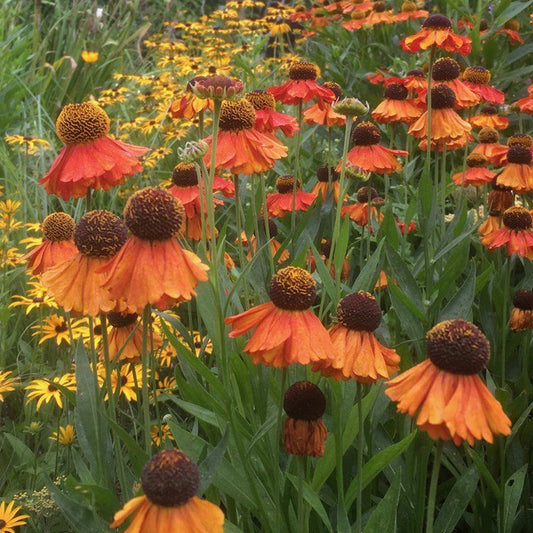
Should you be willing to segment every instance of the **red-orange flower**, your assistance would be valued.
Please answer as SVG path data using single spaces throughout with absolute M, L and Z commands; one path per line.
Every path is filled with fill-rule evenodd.
M 526 289 L 520 289 L 513 296 L 513 306 L 509 323 L 509 328 L 513 331 L 524 331 L 533 329 L 533 292 Z
M 312 205 L 316 198 L 316 194 L 301 191 L 301 183 L 297 179 L 296 186 L 297 191 L 293 198 L 294 177 L 290 175 L 286 175 L 278 177 L 276 184 L 277 193 L 268 194 L 266 198 L 266 204 L 269 216 L 274 217 L 282 217 L 286 214 L 293 211 L 306 211 Z
M 288 137 L 292 137 L 299 128 L 296 118 L 292 116 L 275 110 L 275 100 L 273 96 L 265 91 L 257 90 L 246 93 L 244 98 L 250 102 L 253 106 L 256 114 L 255 127 L 259 131 L 268 133 L 280 130 Z
M 341 216 L 345 217 L 347 216 L 357 224 L 364 227 L 368 224 L 369 218 L 373 221 L 382 221 L 384 217 L 379 211 L 378 208 L 383 205 L 384 201 L 383 199 L 379 197 L 377 191 L 371 187 L 363 186 L 357 192 L 357 203 L 343 206 L 341 210 Z
M 384 99 L 375 109 L 371 114 L 373 119 L 380 123 L 389 123 L 400 122 L 409 124 L 416 120 L 422 114 L 422 110 L 419 104 L 413 100 L 408 100 L 408 89 L 402 84 L 396 83 L 386 85 Z
M 498 166 L 502 166 L 505 162 L 508 149 L 506 146 L 498 143 L 499 137 L 498 131 L 491 127 L 484 127 L 479 131 L 478 136 L 479 144 L 475 146 L 472 152 L 474 154 L 481 154 L 487 157 L 489 163 Z
M 533 259 L 533 244 L 532 217 L 528 209 L 518 206 L 508 208 L 504 213 L 502 219 L 503 225 L 504 226 L 484 236 L 481 240 L 482 244 L 488 247 L 491 251 L 505 245 L 508 255 L 516 254 L 529 259 Z
M 108 290 L 110 296 L 124 299 L 130 311 L 141 313 L 146 305 L 155 305 L 162 309 L 182 300 L 188 300 L 196 294 L 194 290 L 199 281 L 206 281 L 208 267 L 201 262 L 200 258 L 190 251 L 182 249 L 176 238 L 183 220 L 183 207 L 180 201 L 164 190 L 149 187 L 136 192 L 129 198 L 124 210 L 125 223 L 132 234 L 120 252 L 100 270 L 104 277 L 103 287 Z
M 197 76 L 190 80 L 187 85 L 187 94 L 180 99 L 173 102 L 170 109 L 171 113 L 174 118 L 181 118 L 190 120 L 199 113 L 206 110 L 213 110 L 213 101 L 208 98 L 202 98 L 192 93 L 192 85 L 201 78 L 206 79 L 204 76 Z
M 492 181 L 496 173 L 486 168 L 488 161 L 486 157 L 480 154 L 470 154 L 466 160 L 467 167 L 464 172 L 462 171 L 455 174 L 452 177 L 453 182 L 457 185 L 462 186 L 466 186 L 470 185 L 475 186 L 480 186 Z
M 521 194 L 533 191 L 533 178 L 532 153 L 530 147 L 518 144 L 509 146 L 506 157 L 507 163 L 501 172 L 497 175 L 496 184 L 512 188 L 516 192 Z
M 533 114 L 533 85 L 528 86 L 528 96 L 524 98 L 520 99 L 516 102 L 521 112 L 528 114 Z
M 290 66 L 289 73 L 289 81 L 280 86 L 269 87 L 268 92 L 273 95 L 275 99 L 285 104 L 294 105 L 311 100 L 314 98 L 318 98 L 327 102 L 332 102 L 335 98 L 333 91 L 316 83 L 318 75 L 318 68 L 312 63 L 301 61 L 297 61 Z
M 340 302 L 337 308 L 337 316 L 338 322 L 329 331 L 330 337 L 335 350 L 333 359 L 320 361 L 313 366 L 313 370 L 321 372 L 326 377 L 333 377 L 338 380 L 355 379 L 362 383 L 373 383 L 382 378 L 388 379 L 393 374 L 399 370 L 400 357 L 395 350 L 383 346 L 374 335 L 373 331 L 379 326 L 382 316 L 381 309 L 373 296 L 361 290 L 344 297 Z
M 490 127 L 498 130 L 502 130 L 507 128 L 509 124 L 509 118 L 498 115 L 497 108 L 491 106 L 487 106 L 482 108 L 481 107 L 479 114 L 471 117 L 467 120 L 476 128 Z
M 483 101 L 493 104 L 503 104 L 505 96 L 503 92 L 491 87 L 489 84 L 491 77 L 490 71 L 480 66 L 472 66 L 465 69 L 462 76 L 464 83 L 476 93 L 478 94 Z
M 49 215 L 45 218 L 41 226 L 44 238 L 42 243 L 30 251 L 25 257 L 28 261 L 27 267 L 33 275 L 37 275 L 41 274 L 50 268 L 62 262 L 71 258 L 77 251 L 73 238 L 75 226 L 74 220 L 68 214 L 61 212 L 57 212 Z
M 288 149 L 273 135 L 269 133 L 263 133 L 254 128 L 256 117 L 255 110 L 249 101 L 244 99 L 234 102 L 225 100 L 222 104 L 220 119 L 220 129 L 217 140 L 215 165 L 217 169 L 226 169 L 235 174 L 243 173 L 247 175 L 264 172 L 272 168 L 277 160 L 287 155 Z M 209 149 L 204 158 L 205 165 L 210 165 L 212 145 L 212 136 L 204 140 L 209 144 Z
M 439 14 L 431 14 L 422 25 L 422 29 L 415 34 L 404 38 L 400 43 L 404 51 L 415 53 L 435 46 L 450 53 L 458 53 L 462 55 L 468 55 L 471 51 L 471 39 L 454 33 L 451 26 L 451 22 L 446 16 Z
M 312 190 L 312 194 L 321 198 L 322 202 L 326 201 L 329 194 L 333 194 L 333 200 L 337 203 L 339 194 L 339 181 L 340 174 L 334 167 L 324 164 L 317 169 L 317 183 Z
M 400 22 L 405 21 L 410 19 L 423 18 L 428 17 L 429 13 L 427 10 L 419 10 L 416 2 L 410 1 L 403 1 L 401 8 L 401 12 L 397 14 L 393 17 L 395 22 Z
M 328 127 L 339 126 L 343 126 L 346 122 L 345 116 L 335 112 L 332 108 L 332 104 L 319 99 L 317 103 L 310 106 L 304 112 L 304 122 L 311 124 L 320 124 Z M 324 86 L 332 90 L 334 93 L 337 100 L 343 95 L 339 85 L 333 82 L 325 82 Z
M 74 231 L 74 240 L 78 251 L 68 259 L 47 270 L 43 275 L 42 281 L 59 305 L 63 307 L 65 311 L 84 315 L 95 316 L 103 312 L 123 309 L 123 305 L 119 304 L 120 294 L 113 296 L 106 290 L 102 288 L 103 278 L 99 270 L 109 259 L 117 254 L 126 241 L 127 237 L 127 232 L 123 222 L 115 215 L 107 211 L 97 210 L 86 213 L 77 224 Z
M 509 435 L 511 431 L 511 422 L 504 412 L 500 404 L 491 394 L 477 373 L 484 370 L 490 357 L 490 345 L 484 334 L 475 325 L 463 320 L 450 320 L 439 323 L 426 334 L 426 344 L 428 359 L 389 381 L 385 392 L 393 401 L 398 402 L 397 408 L 399 412 L 407 413 L 412 417 L 416 415 L 416 424 L 434 439 L 452 440 L 456 446 L 466 441 L 472 446 L 476 440 L 484 440 L 492 444 L 494 435 Z
M 375 172 L 379 174 L 389 174 L 401 170 L 402 166 L 398 161 L 397 156 L 404 156 L 409 154 L 404 150 L 393 150 L 380 145 L 379 142 L 381 134 L 378 128 L 370 122 L 363 122 L 354 128 L 353 135 L 354 147 L 347 153 L 347 159 L 350 164 L 367 172 Z M 336 169 L 340 171 L 341 164 L 339 163 Z
M 138 159 L 150 149 L 118 141 L 108 136 L 110 120 L 105 111 L 95 104 L 88 102 L 80 104 L 69 104 L 64 107 L 59 116 L 56 123 L 57 134 L 65 144 L 46 175 L 39 181 L 48 193 L 59 196 L 64 200 L 84 197 L 89 189 L 100 189 L 107 190 L 124 182 L 124 178 L 143 169 Z
M 255 328 L 254 332 L 244 348 L 244 352 L 250 356 L 254 364 L 261 364 L 278 368 L 297 363 L 305 365 L 332 357 L 333 349 L 327 331 L 310 309 L 316 297 L 316 282 L 310 274 L 301 268 L 287 267 L 280 270 L 272 279 L 270 286 L 270 302 L 258 305 L 240 314 L 225 319 L 226 324 L 232 327 L 229 337 L 237 337 Z

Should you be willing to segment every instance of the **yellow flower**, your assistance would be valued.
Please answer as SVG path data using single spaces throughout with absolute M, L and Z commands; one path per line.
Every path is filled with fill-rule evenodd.
M 151 435 L 152 443 L 159 447 L 163 442 L 163 444 L 168 440 L 175 440 L 169 428 L 168 424 L 162 424 L 161 426 L 155 425 L 151 425 Z
M 121 366 L 120 371 L 116 370 L 113 370 L 111 376 L 111 381 L 113 392 L 120 388 L 120 395 L 124 395 L 124 396 L 128 402 L 137 401 L 137 385 L 140 389 L 142 385 L 142 366 L 139 364 L 135 365 L 131 364 L 125 364 Z M 105 375 L 105 369 L 101 366 L 98 377 L 101 386 L 103 386 Z M 108 399 L 107 394 L 105 399 Z
M 70 446 L 73 442 L 75 438 L 75 429 L 73 425 L 69 424 L 63 427 L 61 425 L 59 428 L 59 436 L 57 431 L 53 432 L 50 438 L 51 440 L 58 441 L 62 445 L 66 446 Z
M 43 335 L 39 341 L 39 345 L 50 339 L 55 339 L 58 346 L 64 341 L 68 344 L 71 344 L 71 340 L 68 322 L 62 317 L 56 314 L 53 314 L 41 323 L 31 328 L 37 331 L 33 332 L 33 336 Z M 71 322 L 72 337 L 75 339 L 83 335 L 86 329 L 85 319 L 80 319 Z
M 27 296 L 21 295 L 15 295 L 12 297 L 13 301 L 9 304 L 9 308 L 20 306 L 26 306 L 26 314 L 29 314 L 33 309 L 37 309 L 41 307 L 57 308 L 58 306 L 53 297 L 48 294 L 46 288 L 38 282 L 28 282 L 28 286 L 32 286 L 33 288 L 27 291 Z
M 41 150 L 45 150 L 50 148 L 50 144 L 47 140 L 35 137 L 17 135 L 4 136 L 5 141 L 10 145 L 19 146 L 25 152 L 30 155 L 35 155 L 40 154 Z
M 4 214 L 8 216 L 12 216 L 17 210 L 20 206 L 22 202 L 10 200 L 5 200 L 7 201 L 0 201 L 0 210 Z
M 0 533 L 14 533 L 14 527 L 21 526 L 27 524 L 25 519 L 30 517 L 27 515 L 17 515 L 18 511 L 22 508 L 19 506 L 15 507 L 13 500 L 6 506 L 5 502 L 0 502 Z
M 29 385 L 24 388 L 29 391 L 27 403 L 35 399 L 38 399 L 36 408 L 38 411 L 43 402 L 48 403 L 53 399 L 55 401 L 59 408 L 63 408 L 62 391 L 56 386 L 59 385 L 73 391 L 76 389 L 74 374 L 68 373 L 60 377 L 56 377 L 51 381 L 43 379 L 38 379 L 31 381 Z
M 213 347 L 211 340 L 207 337 L 203 338 L 199 331 L 193 331 L 193 343 L 195 351 L 197 358 L 204 354 L 209 355 L 212 353 Z
M 93 51 L 84 50 L 81 54 L 82 59 L 87 63 L 95 63 L 99 58 L 99 53 L 94 51 Z
M 11 371 L 1 372 L 0 370 L 0 402 L 4 401 L 3 400 L 3 394 L 15 390 L 14 384 L 17 383 L 17 378 L 9 377 L 12 372 Z
M 160 366 L 165 367 L 170 367 L 172 363 L 176 358 L 177 354 L 173 346 L 169 344 L 164 348 L 160 352 L 158 357 Z

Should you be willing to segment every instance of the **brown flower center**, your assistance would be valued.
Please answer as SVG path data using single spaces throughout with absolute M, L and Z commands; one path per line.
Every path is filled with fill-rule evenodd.
M 456 102 L 456 97 L 454 92 L 450 87 L 441 84 L 436 86 L 431 89 L 431 105 L 432 109 L 449 109 L 454 107 Z
M 332 244 L 332 240 L 330 239 L 322 239 L 320 245 L 320 252 L 324 257 L 329 258 L 330 256 Z
M 474 153 L 468 156 L 466 160 L 466 163 L 469 168 L 482 168 L 487 166 L 488 160 L 486 156 L 482 154 Z
M 0 529 L 4 528 L 7 524 L 3 519 L 0 519 Z
M 299 381 L 290 386 L 285 393 L 283 406 L 287 416 L 293 419 L 311 421 L 320 419 L 326 410 L 326 400 L 325 396 L 318 386 L 308 381 Z
M 355 146 L 368 146 L 378 144 L 381 137 L 380 131 L 373 123 L 366 121 L 358 125 L 354 130 L 352 135 L 353 141 Z
M 328 81 L 323 84 L 323 86 L 331 90 L 335 95 L 335 99 L 337 100 L 341 98 L 343 94 L 342 90 L 340 86 L 340 85 L 335 82 L 329 81 Z
M 530 164 L 532 160 L 532 153 L 530 148 L 520 145 L 514 145 L 509 147 L 507 154 L 507 160 L 509 163 L 522 164 Z
M 492 116 L 497 114 L 497 109 L 493 106 L 486 106 L 480 109 L 480 113 L 481 115 Z
M 311 63 L 304 61 L 298 61 L 291 64 L 289 71 L 289 78 L 292 80 L 316 80 L 318 76 L 318 67 Z
M 125 243 L 127 239 L 127 231 L 123 221 L 119 217 L 108 211 L 102 210 L 95 210 L 87 213 L 82 217 L 76 225 L 74 232 L 74 241 L 78 249 L 83 255 L 97 257 L 110 257 L 115 255 Z
M 52 393 L 58 391 L 58 389 L 54 384 L 50 383 L 48 386 L 48 391 Z
M 449 18 L 443 15 L 439 14 L 433 14 L 428 16 L 422 25 L 423 28 L 428 29 L 438 30 L 449 29 L 451 28 L 451 22 Z
M 530 229 L 533 221 L 530 212 L 526 208 L 519 206 L 513 206 L 506 210 L 503 215 L 502 219 L 504 224 L 509 230 L 519 231 Z
M 107 314 L 107 318 L 109 322 L 113 327 L 118 328 L 126 327 L 134 324 L 137 322 L 138 316 L 136 313 L 128 314 L 124 314 L 117 312 L 111 312 Z
M 469 82 L 480 85 L 489 83 L 491 79 L 491 75 L 490 71 L 480 66 L 474 66 L 466 68 L 463 74 L 463 79 Z
M 274 109 L 275 105 L 275 98 L 269 93 L 265 91 L 261 90 L 256 90 L 245 94 L 244 98 L 251 103 L 256 111 L 266 109 Z
M 525 289 L 521 289 L 514 294 L 512 299 L 514 307 L 523 310 L 533 310 L 533 292 L 529 290 Z
M 372 295 L 364 291 L 361 291 L 351 294 L 343 298 L 339 303 L 337 309 L 337 318 L 340 324 L 349 329 L 363 331 L 374 331 L 381 324 L 382 313 L 378 303 Z
M 375 2 L 373 6 L 373 11 L 376 12 L 383 12 L 386 10 L 386 6 L 385 2 L 377 1 L 379 2 Z
M 378 195 L 377 191 L 373 188 L 368 186 L 364 186 L 364 187 L 359 188 L 357 192 L 357 201 L 361 203 L 367 203 L 372 200 L 373 200 L 378 197 Z
M 478 135 L 478 139 L 480 143 L 486 144 L 490 144 L 497 143 L 499 139 L 499 135 L 498 131 L 491 127 L 483 127 L 480 131 Z
M 230 101 L 224 101 L 222 105 L 220 117 L 220 129 L 224 131 L 232 131 L 234 132 L 251 129 L 254 125 L 256 116 L 254 107 L 247 99 L 242 99 L 236 102 Z
M 529 148 L 533 147 L 533 138 L 526 134 L 517 133 L 508 138 L 507 144 L 509 147 L 514 146 L 523 146 Z
M 409 1 L 405 1 L 404 3 L 403 1 L 401 8 L 401 12 L 405 13 L 408 12 L 412 12 L 417 10 L 417 6 L 415 2 Z
M 511 19 L 504 24 L 504 28 L 508 30 L 515 31 L 519 31 L 520 27 L 520 23 L 515 19 Z
M 194 186 L 198 185 L 198 175 L 196 167 L 194 163 L 179 162 L 175 167 L 173 171 L 172 178 L 172 183 L 178 187 L 187 187 Z
M 340 172 L 336 171 L 334 166 L 323 164 L 317 168 L 316 174 L 319 182 L 329 182 L 330 176 L 332 182 L 338 181 L 340 177 Z
M 290 175 L 285 175 L 277 178 L 276 183 L 276 187 L 277 191 L 281 194 L 292 193 L 294 186 L 295 180 L 294 176 Z M 301 189 L 301 184 L 299 180 L 297 180 L 296 187 L 297 191 Z
M 426 336 L 426 343 L 427 353 L 432 363 L 442 370 L 455 374 L 468 375 L 477 374 L 485 368 L 490 356 L 490 345 L 485 335 L 472 323 L 460 319 L 444 321 L 438 324 L 429 331 Z
M 316 283 L 312 276 L 302 268 L 294 267 L 287 267 L 282 269 L 272 278 L 270 286 L 270 297 L 275 306 L 282 309 L 294 311 L 298 310 L 301 311 L 309 309 L 316 299 Z
M 438 82 L 449 81 L 453 80 L 459 77 L 460 73 L 460 66 L 458 62 L 451 58 L 446 57 L 438 59 L 433 65 L 432 74 L 433 79 Z
M 407 99 L 408 94 L 408 90 L 403 84 L 399 83 L 390 83 L 385 89 L 384 96 L 386 99 L 397 100 L 403 100 Z
M 422 78 L 425 78 L 426 76 L 426 75 L 422 69 L 415 69 L 408 71 L 407 76 Z
M 68 326 L 66 322 L 64 321 L 63 320 L 60 324 L 56 325 L 54 329 L 56 333 L 62 333 L 68 331 Z
M 182 203 L 170 193 L 161 189 L 148 187 L 133 194 L 128 200 L 124 209 L 124 216 L 127 227 L 134 235 L 144 240 L 159 241 L 169 239 L 179 232 L 184 216 L 184 209 Z
M 141 480 L 143 490 L 148 499 L 153 503 L 165 507 L 178 507 L 188 502 L 197 492 L 200 480 L 197 465 L 182 452 L 176 449 L 162 450 L 150 459 L 143 469 Z
M 95 104 L 88 102 L 78 104 L 67 104 L 62 110 L 56 122 L 57 135 L 66 145 L 74 145 L 88 143 L 107 135 L 109 131 L 110 120 L 105 111 Z
M 71 240 L 73 236 L 75 225 L 75 223 L 72 217 L 66 213 L 62 212 L 57 212 L 49 215 L 45 218 L 41 226 L 42 231 L 45 239 L 55 242 Z

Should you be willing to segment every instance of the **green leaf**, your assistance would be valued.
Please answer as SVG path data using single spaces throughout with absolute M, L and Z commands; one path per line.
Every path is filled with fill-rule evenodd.
M 450 299 L 442 310 L 439 316 L 439 322 L 445 320 L 462 318 L 467 320 L 471 320 L 472 308 L 475 293 L 476 271 L 475 263 L 471 268 L 466 279 L 454 296 Z
M 229 428 L 227 428 L 222 439 L 206 458 L 199 464 L 200 480 L 199 492 L 203 494 L 211 484 L 215 474 L 224 456 L 228 444 L 229 436 Z
M 363 290 L 368 291 L 372 290 L 379 276 L 380 271 L 379 267 L 381 260 L 382 252 L 385 240 L 381 240 L 376 249 L 367 261 L 361 270 L 352 288 L 353 291 L 358 291 Z
M 471 500 L 477 488 L 479 480 L 479 473 L 474 464 L 458 479 L 447 496 L 445 501 L 441 508 L 434 525 L 434 529 L 435 533 L 452 533 Z
M 9 433 L 3 433 L 3 435 L 12 447 L 19 461 L 18 466 L 21 467 L 24 465 L 33 465 L 36 459 L 31 449 L 27 446 L 19 439 L 15 436 Z
M 141 474 L 144 466 L 150 458 L 146 452 L 123 427 L 113 421 L 109 418 L 107 418 L 108 423 L 115 434 L 119 437 L 126 447 L 128 454 L 128 461 L 132 464 L 134 475 L 138 478 Z M 119 461 L 122 458 L 118 458 Z
M 501 14 L 497 16 L 493 24 L 493 27 L 498 28 L 502 27 L 507 22 L 518 15 L 532 4 L 533 4 L 533 0 L 529 0 L 525 2 L 523 1 L 516 1 L 511 3 Z
M 526 463 L 507 480 L 504 490 L 503 515 L 503 529 L 504 533 L 511 533 L 515 519 L 516 514 L 523 490 L 528 467 L 528 463 Z
M 397 528 L 397 509 L 401 490 L 401 468 L 398 468 L 391 485 L 382 499 L 375 508 L 365 526 L 363 533 L 395 533 Z
M 226 520 L 224 523 L 224 532 L 227 533 L 244 533 L 243 530 L 231 523 Z
M 406 450 L 416 434 L 416 432 L 413 432 L 399 442 L 392 445 L 382 450 L 373 456 L 365 465 L 362 472 L 363 480 L 363 489 L 387 466 L 402 453 Z M 347 508 L 351 507 L 357 497 L 357 491 L 358 477 L 356 476 L 352 481 L 349 486 L 346 493 L 345 498 Z

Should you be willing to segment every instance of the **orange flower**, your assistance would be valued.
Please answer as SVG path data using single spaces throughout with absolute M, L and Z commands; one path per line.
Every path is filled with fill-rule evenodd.
M 137 146 L 119 141 L 108 136 L 110 120 L 106 113 L 95 104 L 89 102 L 80 104 L 69 104 L 64 107 L 59 116 L 56 123 L 57 134 L 65 144 L 49 171 L 39 182 L 49 194 L 55 194 L 65 200 L 72 198 L 80 198 L 86 195 L 89 189 L 100 189 L 107 190 L 124 182 L 124 178 L 143 169 L 138 158 L 147 152 L 148 148 Z
M 504 226 L 484 236 L 481 240 L 482 244 L 488 247 L 491 251 L 505 245 L 508 255 L 516 254 L 529 259 L 533 259 L 533 246 L 532 217 L 528 210 L 519 206 L 514 206 L 506 210 L 503 214 L 502 221 Z
M 332 279 L 336 279 L 336 269 L 331 257 L 331 247 L 332 243 L 331 239 L 321 239 L 320 248 L 320 258 L 327 266 L 329 263 L 329 271 Z M 340 280 L 347 281 L 350 273 L 350 262 L 346 256 L 341 266 Z M 309 249 L 307 260 L 309 271 L 312 273 L 316 271 L 316 261 L 312 249 Z
M 519 108 L 522 113 L 533 114 L 533 84 L 528 87 L 528 96 L 517 101 L 516 104 Z
M 499 211 L 494 210 L 489 212 L 489 216 L 487 218 L 478 228 L 478 234 L 483 237 L 493 232 L 498 230 L 501 226 L 501 217 Z
M 307 381 L 299 381 L 290 386 L 285 393 L 283 406 L 287 416 L 284 422 L 282 436 L 285 449 L 287 453 L 302 456 L 323 457 L 325 449 L 324 443 L 327 437 L 327 430 L 321 419 L 326 407 L 326 399 L 321 390 L 315 385 Z
M 505 162 L 508 149 L 507 147 L 498 143 L 499 137 L 498 131 L 491 127 L 484 127 L 479 131 L 478 136 L 479 144 L 473 149 L 472 154 L 481 154 L 486 156 L 490 164 L 497 166 L 502 166 Z
M 490 71 L 480 66 L 474 66 L 470 67 L 467 67 L 463 73 L 463 82 L 473 91 L 479 95 L 482 101 L 494 104 L 503 104 L 505 96 L 503 92 L 491 87 L 489 84 L 491 77 Z
M 348 152 L 347 157 L 349 163 L 354 166 L 366 172 L 375 172 L 379 174 L 389 174 L 401 170 L 403 166 L 397 161 L 397 156 L 403 156 L 408 155 L 408 151 L 389 149 L 378 144 L 381 136 L 379 129 L 370 122 L 363 122 L 354 128 L 353 135 L 354 147 Z M 341 164 L 339 163 L 336 169 L 340 171 Z
M 520 289 L 513 296 L 513 306 L 509 323 L 509 328 L 513 331 L 524 331 L 533 329 L 533 292 L 526 289 Z
M 74 244 L 73 237 L 75 225 L 74 220 L 68 214 L 61 212 L 49 214 L 42 223 L 42 230 L 44 238 L 43 242 L 32 250 L 23 258 L 28 260 L 27 268 L 30 269 L 33 275 L 37 275 L 41 274 L 50 268 L 58 264 L 71 258 L 77 251 L 76 245 Z
M 134 515 L 132 521 L 124 533 L 154 533 L 159 531 L 167 533 L 223 533 L 224 515 L 220 508 L 210 502 L 198 498 L 195 494 L 199 487 L 200 479 L 197 465 L 182 452 L 175 449 L 168 449 L 160 452 L 151 458 L 145 466 L 142 473 L 142 487 L 145 495 L 133 498 L 119 511 L 115 514 L 111 528 L 116 528 L 125 522 L 130 515 Z
M 418 93 L 421 91 L 426 91 L 428 82 L 425 74 L 423 70 L 419 69 L 414 69 L 409 71 L 402 82 L 409 91 Z
M 337 310 L 337 317 L 338 323 L 329 330 L 330 337 L 335 350 L 333 359 L 325 361 L 320 361 L 313 366 L 313 370 L 321 372 L 325 377 L 333 377 L 337 380 L 354 379 L 364 384 L 373 383 L 382 378 L 390 378 L 399 368 L 400 357 L 394 349 L 390 349 L 384 346 L 378 341 L 373 332 L 381 324 L 382 314 L 379 305 L 371 294 L 361 291 L 344 297 L 339 303 Z
M 412 100 L 407 100 L 408 92 L 407 88 L 402 83 L 393 83 L 387 85 L 385 91 L 384 99 L 371 114 L 373 119 L 380 123 L 387 123 L 400 122 L 409 124 L 416 120 L 422 113 L 420 106 Z
M 316 297 L 316 282 L 310 274 L 301 268 L 287 267 L 280 270 L 272 279 L 270 286 L 271 301 L 254 307 L 242 313 L 225 319 L 226 324 L 232 327 L 229 337 L 236 337 L 256 328 L 243 350 L 252 358 L 253 363 L 280 368 L 295 363 L 306 365 L 324 359 L 330 358 L 333 350 L 327 331 L 310 309 Z
M 471 117 L 467 120 L 473 125 L 471 126 L 478 128 L 489 127 L 493 128 L 497 130 L 502 130 L 507 128 L 509 124 L 509 120 L 507 117 L 499 116 L 496 108 L 492 106 L 487 106 L 482 108 L 481 107 L 479 114 Z
M 304 121 L 309 124 L 317 124 L 329 127 L 338 126 L 342 126 L 345 124 L 346 120 L 345 116 L 337 113 L 333 110 L 331 104 L 320 100 L 319 102 L 307 108 L 304 112 Z
M 252 104 L 244 99 L 236 102 L 223 101 L 220 118 L 220 129 L 217 142 L 215 168 L 224 168 L 235 174 L 251 174 L 264 172 L 272 168 L 277 160 L 287 155 L 288 150 L 272 133 L 262 133 L 254 127 L 256 115 Z M 209 150 L 204 157 L 205 165 L 210 165 L 212 145 L 212 136 L 204 140 L 209 144 Z
M 441 84 L 431 88 L 431 105 L 432 109 L 430 138 L 433 146 L 437 147 L 454 143 L 453 147 L 464 145 L 471 130 L 471 125 L 462 119 L 454 110 L 456 99 L 454 91 L 445 85 Z M 428 133 L 428 114 L 426 110 L 419 119 L 410 126 L 408 133 L 417 138 L 427 141 Z
M 428 17 L 429 13 L 427 10 L 419 10 L 417 6 L 416 2 L 408 1 L 403 1 L 401 8 L 401 12 L 397 14 L 393 17 L 395 22 L 400 22 L 405 21 L 410 19 L 423 18 Z
M 404 38 L 400 43 L 404 51 L 415 53 L 435 46 L 450 53 L 458 53 L 462 55 L 468 55 L 471 51 L 471 39 L 454 33 L 451 27 L 451 22 L 446 16 L 439 14 L 431 14 L 422 25 L 422 29 L 415 34 Z
M 281 101 L 283 104 L 294 105 L 317 98 L 326 102 L 332 102 L 335 98 L 333 91 L 316 83 L 318 75 L 318 68 L 314 64 L 303 61 L 296 61 L 290 66 L 289 73 L 289 81 L 280 86 L 273 86 L 268 89 L 268 93 L 272 94 L 276 100 Z
M 428 359 L 405 372 L 388 382 L 385 392 L 393 401 L 398 402 L 397 411 L 416 417 L 416 424 L 433 439 L 452 440 L 457 447 L 465 441 L 474 446 L 474 441 L 482 439 L 492 444 L 494 435 L 509 435 L 511 431 L 511 422 L 504 412 L 499 402 L 494 398 L 478 375 L 485 368 L 490 356 L 490 345 L 486 337 L 475 325 L 463 320 L 450 320 L 439 323 L 426 334 L 426 344 Z
M 115 215 L 107 211 L 99 210 L 86 213 L 77 224 L 74 231 L 74 241 L 79 251 L 68 259 L 47 270 L 43 275 L 42 282 L 56 300 L 66 311 L 84 315 L 95 316 L 101 313 L 121 309 L 122 305 L 117 304 L 122 295 L 111 296 L 108 291 L 101 287 L 103 279 L 99 269 L 112 257 L 117 254 L 127 239 L 127 232 L 123 222 Z
M 384 201 L 383 199 L 379 197 L 377 191 L 370 187 L 365 186 L 360 188 L 357 192 L 357 203 L 342 207 L 341 212 L 341 216 L 347 216 L 357 224 L 363 227 L 368 224 L 369 216 L 372 221 L 382 221 L 384 217 L 377 208 L 383 205 Z
M 206 98 L 202 98 L 192 93 L 192 85 L 196 83 L 199 79 L 207 79 L 202 76 L 197 76 L 190 80 L 187 85 L 187 94 L 185 95 L 179 100 L 173 102 L 170 109 L 171 113 L 174 118 L 181 118 L 189 120 L 199 113 L 206 110 L 206 109 L 212 111 L 214 107 L 212 99 Z
M 292 137 L 299 128 L 296 118 L 284 113 L 277 112 L 275 109 L 275 100 L 273 96 L 265 91 L 259 90 L 246 93 L 244 98 L 252 104 L 255 110 L 256 115 L 256 119 L 254 127 L 259 131 L 269 133 L 274 132 L 279 129 L 288 137 Z
M 329 194 L 333 194 L 333 198 L 335 203 L 338 201 L 339 191 L 339 181 L 340 174 L 334 167 L 323 164 L 317 170 L 317 183 L 311 192 L 317 197 L 320 197 L 322 202 L 325 202 Z
M 516 192 L 521 194 L 533 191 L 533 178 L 532 153 L 530 148 L 522 145 L 514 145 L 509 147 L 506 158 L 507 162 L 504 168 L 497 176 L 496 181 L 498 185 L 509 187 Z
M 268 222 L 270 242 L 269 246 L 271 255 L 275 258 L 277 255 L 277 263 L 280 264 L 286 262 L 290 256 L 289 251 L 285 249 L 282 250 L 282 244 L 277 240 L 275 238 L 278 234 L 277 226 L 273 220 L 269 219 Z M 249 249 L 247 256 L 248 260 L 252 260 L 252 250 L 255 255 L 257 249 L 257 238 L 255 234 L 252 234 L 249 240 L 248 239 L 245 232 L 243 230 L 241 237 L 241 244 Z M 237 239 L 236 243 L 238 243 Z
M 293 198 L 293 191 L 295 179 L 292 175 L 287 175 L 278 177 L 276 184 L 277 193 L 268 194 L 266 198 L 266 204 L 269 216 L 274 217 L 282 217 L 288 213 L 293 211 L 306 211 L 312 205 L 316 198 L 316 194 L 301 191 L 301 183 L 297 179 L 296 186 L 297 191 Z
M 496 173 L 489 170 L 486 167 L 488 161 L 486 157 L 480 154 L 471 154 L 467 157 L 466 162 L 467 167 L 463 173 L 463 171 L 459 172 L 452 176 L 452 179 L 455 184 L 461 186 L 466 186 L 470 185 L 475 186 L 480 186 L 492 181 Z
M 155 305 L 162 309 L 182 300 L 188 300 L 195 296 L 195 288 L 199 281 L 206 281 L 208 267 L 202 263 L 199 257 L 187 250 L 183 250 L 177 241 L 176 236 L 183 221 L 184 210 L 180 201 L 164 190 L 148 187 L 133 194 L 128 200 L 124 209 L 125 223 L 132 234 L 120 252 L 100 270 L 104 276 L 103 286 L 112 297 L 124 299 L 130 312 L 141 313 L 146 305 Z

